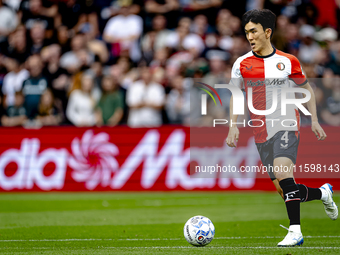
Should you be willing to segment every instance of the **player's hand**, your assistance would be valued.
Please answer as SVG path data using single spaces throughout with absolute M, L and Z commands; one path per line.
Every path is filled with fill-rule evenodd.
M 229 130 L 228 136 L 226 140 L 227 145 L 230 147 L 236 147 L 236 144 L 238 142 L 239 136 L 239 131 L 237 127 L 235 125 L 234 127 L 230 127 Z M 236 139 L 236 143 L 235 142 Z
M 315 122 L 312 122 L 312 130 L 318 139 L 319 140 L 325 140 L 327 136 L 323 129 L 317 121 L 313 121 Z

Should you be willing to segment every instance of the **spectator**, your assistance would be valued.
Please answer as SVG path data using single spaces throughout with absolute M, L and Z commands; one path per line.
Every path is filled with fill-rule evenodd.
M 11 58 L 14 58 L 18 59 L 23 62 L 27 60 L 27 59 L 30 55 L 27 45 L 26 30 L 24 26 L 19 26 L 14 32 L 9 35 L 8 40 L 1 45 L 1 52 L 5 55 Z
M 165 67 L 166 65 L 167 59 L 168 61 L 169 55 L 168 50 L 166 48 L 162 48 L 155 51 L 154 57 L 149 66 L 152 68 L 161 67 Z
M 40 101 L 40 97 L 46 89 L 48 84 L 46 78 L 42 76 L 43 63 L 41 57 L 38 55 L 32 55 L 28 60 L 27 64 L 30 75 L 30 77 L 23 82 L 23 86 L 22 90 L 25 97 L 25 101 L 24 105 L 26 110 L 27 117 L 30 119 L 34 119 L 38 113 L 38 106 Z
M 18 11 L 20 6 L 20 4 L 22 0 L 2 0 L 3 4 L 4 3 L 11 8 L 16 11 Z
M 121 13 L 120 2 L 118 1 L 105 0 L 101 1 L 96 1 L 96 4 L 100 6 L 101 8 L 100 23 L 104 23 L 110 18 L 117 15 Z M 130 14 L 133 14 L 138 15 L 141 11 L 142 8 L 144 4 L 144 0 L 133 0 L 129 10 Z
M 1 117 L 2 125 L 5 126 L 9 127 L 18 126 L 24 125 L 27 119 L 26 114 L 26 110 L 24 106 L 23 107 L 24 102 L 24 98 L 22 93 L 21 91 L 17 91 L 16 90 L 15 95 L 14 105 L 8 106 L 6 110 L 6 114 Z
M 272 42 L 276 49 L 286 52 L 288 51 L 288 47 L 287 32 L 287 28 L 290 23 L 288 17 L 283 15 L 281 15 L 277 17 L 277 20 L 276 25 L 272 39 Z
M 75 73 L 81 69 L 82 67 L 86 67 L 90 66 L 93 62 L 94 61 L 94 57 L 93 53 L 88 50 L 86 46 L 86 42 L 85 37 L 83 34 L 77 34 L 72 38 L 71 43 L 71 51 L 65 53 L 61 56 L 60 61 L 60 65 L 61 67 L 66 69 L 69 73 Z
M 93 76 L 88 73 L 84 73 L 81 78 L 81 88 L 73 91 L 70 95 L 66 111 L 66 115 L 69 121 L 76 126 L 94 126 L 98 121 L 95 114 L 95 107 L 97 103 L 91 94 L 94 84 Z
M 109 59 L 109 52 L 107 48 L 106 43 L 101 40 L 99 40 L 94 37 L 94 33 L 91 32 L 91 30 L 87 30 L 85 29 L 80 31 L 83 32 L 85 36 L 86 46 L 89 51 L 93 53 L 102 64 L 105 64 Z
M 30 37 L 29 48 L 30 54 L 40 54 L 40 52 L 44 46 L 48 45 L 47 39 L 46 41 L 45 38 L 45 28 L 43 23 L 39 21 L 35 21 L 37 22 L 34 22 L 29 32 L 30 32 Z
M 205 40 L 205 38 L 208 33 L 212 33 L 214 32 L 212 28 L 209 26 L 207 17 L 206 16 L 201 14 L 202 15 L 197 15 L 194 19 L 190 29 L 192 33 L 194 33 L 198 35 L 204 40 Z
M 216 22 L 216 28 L 218 33 L 218 37 L 216 40 L 216 47 L 227 51 L 231 51 L 234 45 L 235 45 L 232 28 L 230 27 L 231 21 L 233 18 L 232 14 L 228 10 L 224 9 L 222 9 L 218 14 Z
M 104 124 L 104 125 L 113 126 L 117 125 L 121 120 L 123 116 L 123 112 L 124 104 L 123 102 L 124 98 L 122 92 L 119 90 L 117 82 L 111 75 L 105 75 L 102 80 L 102 86 L 103 94 L 98 104 L 97 109 L 97 113 L 99 116 L 100 122 Z
M 214 22 L 214 18 L 216 17 L 218 9 L 224 1 L 220 0 L 208 0 L 204 1 L 194 0 L 184 0 L 186 1 L 181 1 L 181 6 L 186 14 L 188 14 L 192 16 L 190 17 L 196 16 L 202 14 L 210 19 L 209 21 L 210 23 Z M 238 4 L 234 2 L 233 1 L 232 5 Z
M 36 118 L 38 120 L 41 125 L 45 126 L 58 125 L 62 122 L 63 116 L 62 112 L 55 106 L 54 101 L 54 97 L 52 93 L 52 90 L 48 89 L 47 88 L 41 96 L 40 101 L 38 108 L 38 114 Z
M 98 23 L 98 19 L 95 6 L 95 1 L 73 0 L 68 0 L 66 1 L 59 1 L 58 9 L 59 11 L 56 17 L 56 26 L 58 27 L 64 25 L 69 29 L 76 33 L 80 32 L 86 25 L 95 38 L 98 35 L 99 31 Z
M 189 83 L 181 76 L 177 76 L 172 79 L 171 84 L 172 88 L 170 92 L 167 97 L 166 104 L 166 112 L 171 124 L 182 124 L 189 125 L 190 115 L 190 96 Z
M 148 63 L 153 59 L 155 52 L 156 51 L 164 49 L 166 47 L 167 39 L 169 35 L 171 32 L 170 30 L 166 29 L 166 20 L 164 16 L 162 15 L 158 15 L 156 16 L 155 16 L 152 22 L 152 30 L 146 34 L 143 38 L 141 42 L 142 50 L 143 48 L 144 57 L 148 62 Z
M 298 55 L 300 43 L 299 36 L 299 32 L 298 28 L 296 24 L 287 24 L 286 32 L 285 35 L 288 45 L 287 45 L 289 53 L 294 55 Z
M 225 73 L 226 67 L 226 62 L 229 58 L 229 54 L 226 52 L 218 50 L 211 50 L 207 52 L 206 56 L 209 61 L 210 72 L 209 72 L 204 76 L 203 81 L 203 82 L 212 86 L 214 86 L 214 84 L 222 84 L 226 83 Z
M 70 33 L 66 26 L 65 26 L 62 25 L 57 28 L 56 43 L 60 46 L 62 50 L 61 54 L 63 54 L 71 50 L 70 44 Z
M 101 92 L 101 88 L 103 76 L 103 68 L 104 70 L 102 63 L 100 62 L 98 57 L 97 56 L 94 62 L 93 62 L 91 66 L 88 70 L 90 72 L 91 72 L 94 77 L 94 88 L 98 88 Z
M 328 62 L 327 60 L 326 67 L 332 70 L 335 74 L 340 75 L 340 41 L 335 41 L 330 48 L 330 58 Z
M 53 6 L 47 1 L 44 2 L 45 6 L 43 4 L 42 0 L 23 0 L 21 3 L 19 11 L 19 17 L 21 17 L 21 23 L 24 24 L 27 29 L 31 29 L 36 21 L 39 21 L 43 23 L 46 30 L 48 30 L 48 37 L 52 36 L 52 31 L 54 27 L 54 20 L 53 16 L 57 14 L 57 9 Z
M 175 28 L 177 23 L 177 18 L 179 15 L 179 11 L 180 7 L 179 2 L 178 0 L 146 0 L 145 2 L 146 20 L 146 24 L 149 28 L 150 26 L 151 21 L 154 17 L 155 15 L 160 14 L 164 15 L 165 17 L 168 22 L 168 28 Z
M 130 14 L 129 10 L 131 2 L 130 0 L 120 0 L 121 8 L 121 14 L 114 17 L 109 20 L 105 27 L 103 34 L 103 38 L 106 42 L 111 44 L 111 53 L 113 57 L 117 57 L 123 55 L 128 56 L 135 62 L 139 61 L 141 57 L 141 52 L 140 47 L 138 41 L 142 33 L 143 27 L 143 21 L 140 16 Z
M 45 66 L 43 70 L 43 74 L 46 78 L 54 96 L 55 105 L 63 112 L 65 112 L 67 104 L 67 94 L 69 87 L 71 81 L 70 80 L 69 73 L 63 68 L 59 66 L 59 63 L 61 51 L 61 47 L 57 44 L 53 44 L 46 47 L 42 50 L 41 55 L 44 62 Z
M 314 40 L 315 30 L 313 26 L 307 25 L 303 25 L 300 29 L 300 36 L 302 37 L 302 41 L 299 48 L 299 52 L 298 57 L 301 62 L 308 63 L 315 63 L 315 56 L 319 54 L 321 50 L 317 43 Z
M 7 36 L 13 31 L 14 31 L 18 24 L 18 19 L 17 15 L 13 10 L 2 3 L 2 1 L 0 1 L 0 42 L 3 41 L 5 41 Z
M 167 21 L 165 17 L 166 16 L 160 15 L 155 16 L 155 17 L 152 22 L 152 28 L 156 33 L 156 35 L 153 50 L 162 49 L 166 46 L 166 39 L 170 33 L 170 30 L 166 28 L 166 25 Z
M 163 106 L 165 102 L 165 93 L 163 87 L 159 84 L 154 82 L 152 75 L 148 67 L 143 67 L 141 70 L 141 79 L 131 84 L 127 91 L 127 104 L 130 109 L 128 119 L 128 125 L 134 127 L 151 127 L 160 126 L 162 123 L 162 116 L 161 111 Z
M 331 83 L 333 87 L 332 90 L 331 96 L 328 97 L 325 102 L 324 108 L 321 113 L 321 116 L 324 122 L 329 125 L 336 126 L 340 126 L 340 75 L 335 75 L 333 79 L 331 79 Z
M 112 66 L 110 72 L 112 76 L 116 78 L 119 84 L 125 89 L 127 89 L 138 77 L 139 73 L 137 68 L 132 68 L 132 64 L 130 59 L 126 57 L 121 57 L 117 60 L 117 64 Z
M 15 94 L 17 91 L 21 91 L 23 83 L 28 77 L 29 79 L 29 73 L 24 67 L 24 63 L 22 63 L 22 61 L 16 59 L 6 58 L 5 62 L 7 63 L 7 66 L 9 73 L 6 74 L 3 81 L 2 91 L 4 96 L 4 104 L 6 107 L 13 106 L 15 103 Z
M 179 51 L 184 49 L 182 45 L 183 42 L 185 37 L 189 34 L 190 30 L 191 23 L 191 19 L 186 17 L 182 18 L 181 18 L 175 31 L 168 35 L 167 41 L 167 45 L 166 46 L 176 51 Z
M 206 53 L 208 60 L 209 58 L 209 63 L 210 71 L 203 77 L 202 81 L 207 84 L 211 86 L 213 86 L 216 84 L 225 84 L 227 83 L 226 76 L 226 61 L 228 60 L 229 56 L 227 52 L 216 50 L 211 50 Z M 229 101 L 231 97 L 231 93 L 229 90 L 223 89 L 216 89 L 216 90 L 220 97 L 223 103 L 224 102 L 229 102 Z M 219 111 L 223 112 L 224 116 L 227 116 L 227 112 L 229 111 L 229 106 L 228 104 L 223 106 L 219 105 L 217 106 L 218 110 L 215 111 Z

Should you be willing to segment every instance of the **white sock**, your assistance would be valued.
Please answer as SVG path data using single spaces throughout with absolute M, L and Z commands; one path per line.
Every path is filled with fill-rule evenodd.
M 318 188 L 320 189 L 322 194 L 321 199 L 322 201 L 326 201 L 328 198 L 328 192 L 323 188 Z
M 289 231 L 291 231 L 297 233 L 301 233 L 301 226 L 299 225 L 290 225 L 289 227 Z

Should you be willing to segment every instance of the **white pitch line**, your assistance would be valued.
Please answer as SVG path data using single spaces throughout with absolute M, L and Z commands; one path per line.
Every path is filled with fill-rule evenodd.
M 0 242 L 59 242 L 78 241 L 169 241 L 184 240 L 184 238 L 153 238 L 147 239 L 149 238 L 143 239 L 134 238 L 132 239 L 129 238 L 125 239 L 39 239 L 33 240 L 35 239 L 23 240 L 0 240 Z M 266 236 L 262 237 L 260 236 L 258 237 L 216 237 L 213 239 L 263 239 L 267 239 L 282 238 L 282 236 Z M 340 238 L 340 236 L 304 236 L 304 238 Z
M 334 249 L 338 250 L 340 247 L 302 247 L 304 246 L 298 247 L 275 247 L 253 246 L 248 247 L 228 246 L 208 246 L 202 247 L 186 246 L 152 246 L 148 247 L 98 247 L 94 249 L 96 249 L 100 248 L 105 249 L 201 249 L 253 249 L 285 249 L 289 248 L 298 249 L 330 249 L 328 250 Z M 18 247 L 6 247 L 4 248 L 0 248 L 0 250 L 17 249 L 28 249 L 29 248 Z M 30 250 L 31 249 L 51 249 L 55 250 L 55 247 L 29 247 Z M 76 249 L 87 249 L 90 247 L 69 247 L 67 248 Z
M 248 247 L 244 247 L 232 246 L 234 247 L 228 246 L 205 246 L 204 249 L 230 249 L 283 249 L 287 248 L 302 249 L 340 249 L 340 247 L 292 247 L 266 247 L 260 246 Z M 155 246 L 151 247 L 104 247 L 102 248 L 113 249 L 118 249 L 122 248 L 127 249 L 141 249 L 139 248 L 146 249 L 150 249 L 148 248 L 157 249 L 200 249 L 203 247 L 183 246 Z

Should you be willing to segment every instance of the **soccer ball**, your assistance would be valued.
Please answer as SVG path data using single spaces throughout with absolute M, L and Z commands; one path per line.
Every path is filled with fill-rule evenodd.
M 211 220 L 206 217 L 202 216 L 195 216 L 191 218 L 185 223 L 184 230 L 184 236 L 187 241 L 191 244 L 195 246 L 204 246 L 210 243 L 214 237 L 215 232 L 215 228 Z

